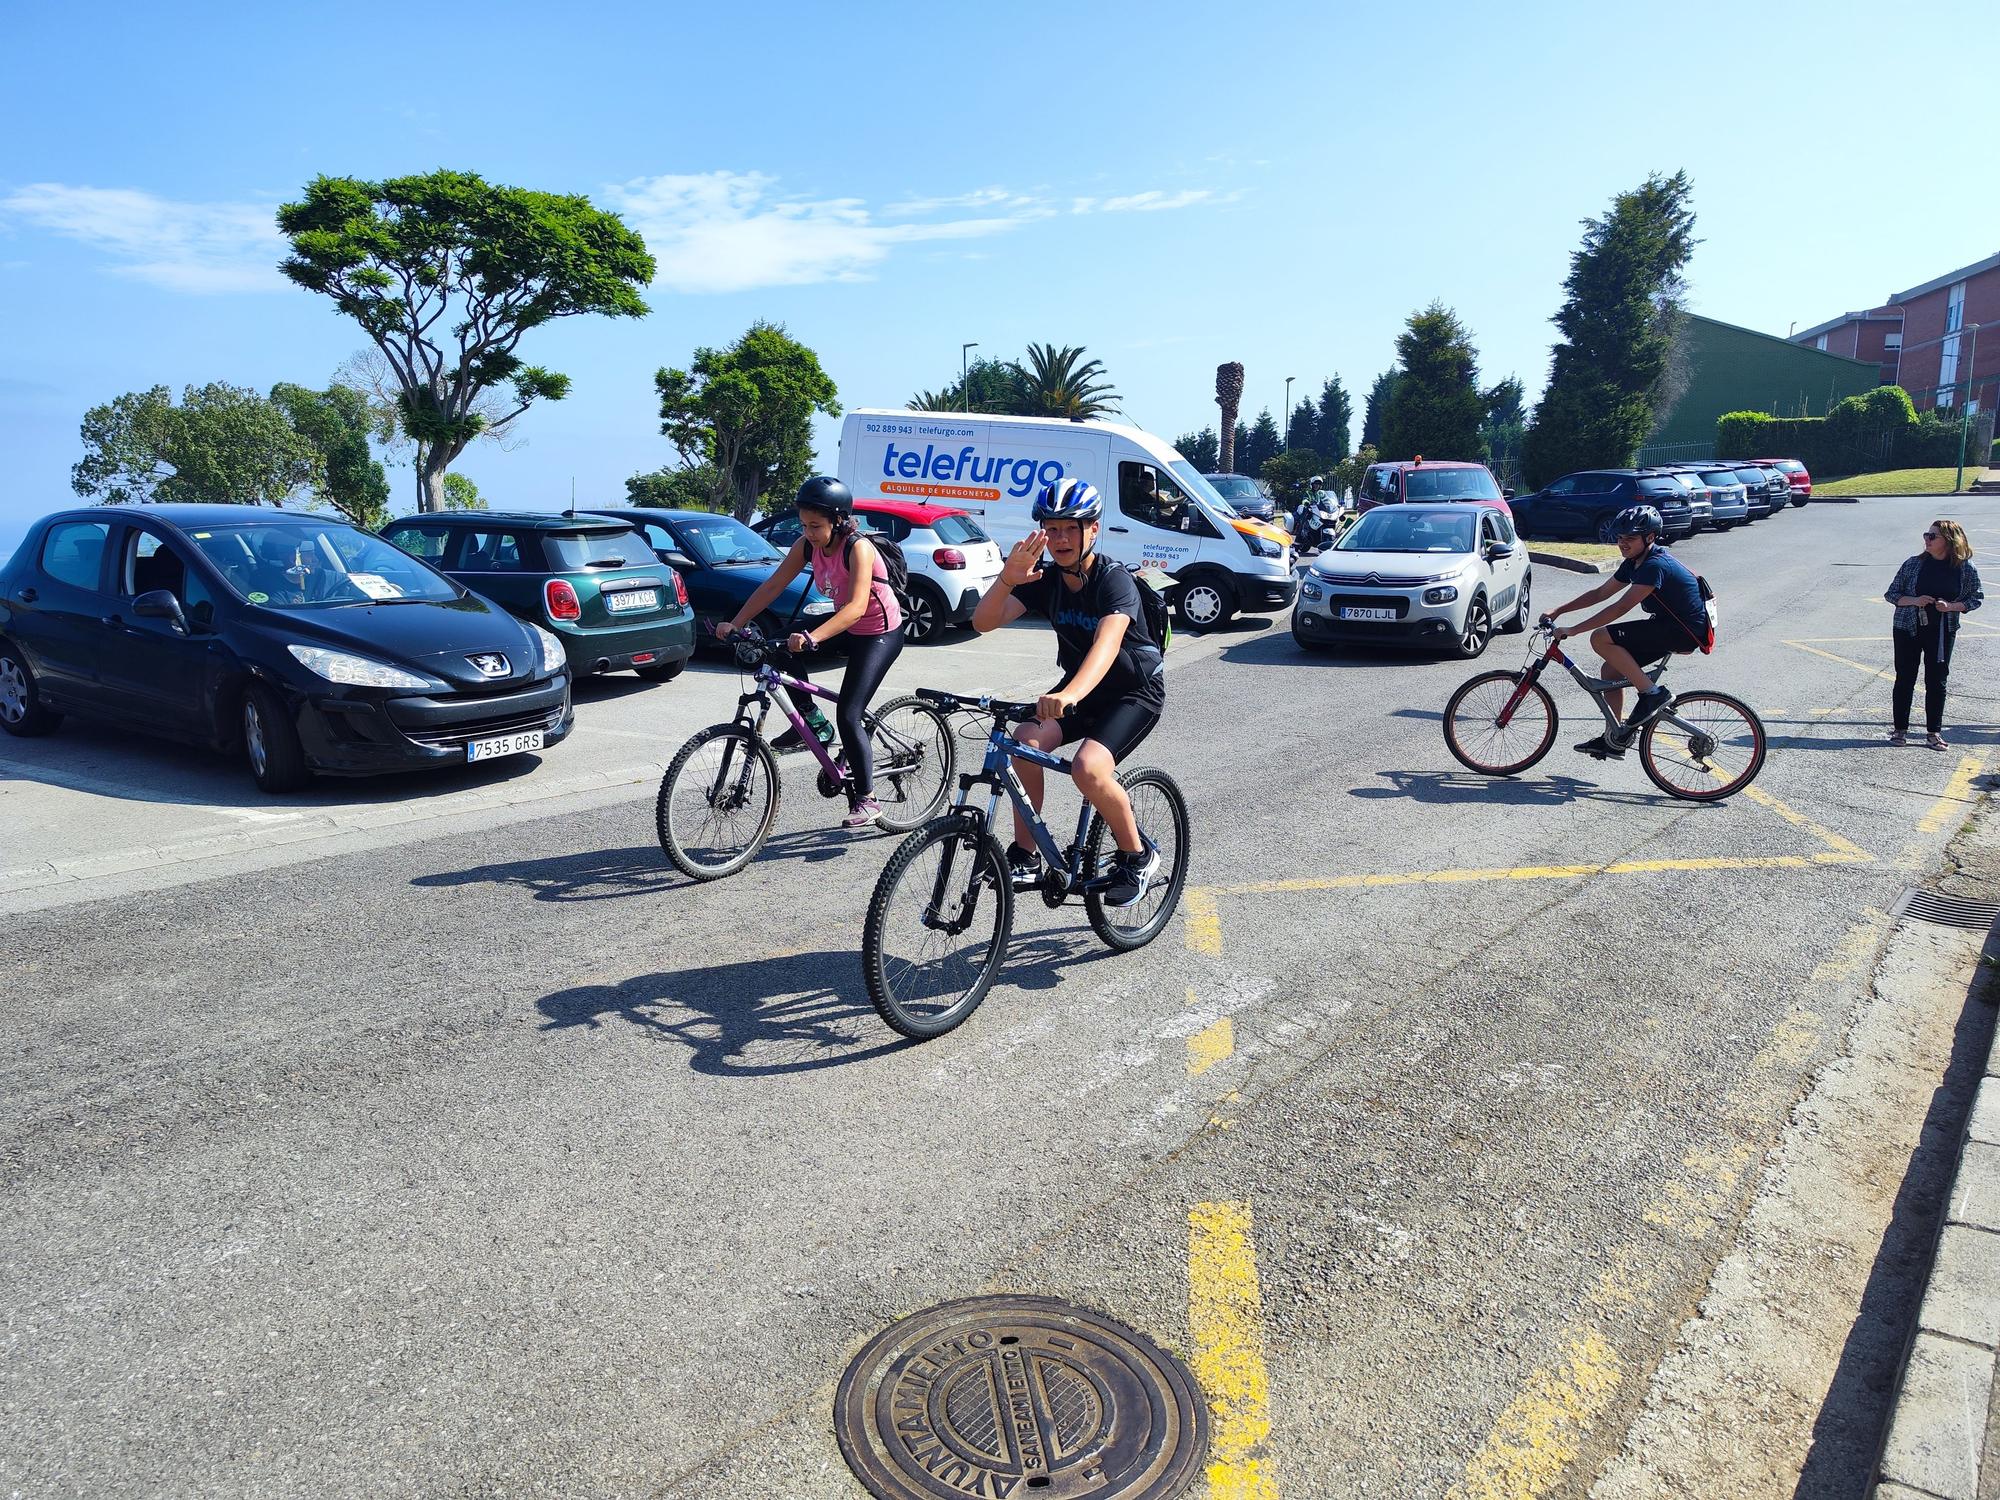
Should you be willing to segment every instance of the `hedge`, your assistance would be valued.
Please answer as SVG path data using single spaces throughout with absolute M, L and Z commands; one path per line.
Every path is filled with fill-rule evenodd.
M 1961 438 L 1959 421 L 1942 419 L 1934 410 L 1915 414 L 1905 422 L 1896 418 L 1909 407 L 1871 392 L 1870 397 L 1851 397 L 1836 406 L 1835 415 L 1827 418 L 1781 418 L 1754 411 L 1729 412 L 1718 419 L 1716 451 L 1719 458 L 1797 458 L 1815 476 L 1830 477 L 1891 469 L 1947 466 L 1957 463 Z

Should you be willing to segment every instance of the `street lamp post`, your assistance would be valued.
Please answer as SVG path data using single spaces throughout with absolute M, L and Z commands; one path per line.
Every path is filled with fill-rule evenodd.
M 1969 430 L 1972 394 L 1975 389 L 1977 336 L 1982 325 L 1976 323 L 1972 325 L 1969 355 L 1966 365 L 1966 399 L 1961 402 L 1961 438 L 1958 456 L 1957 472 L 1954 483 L 1954 494 L 1962 488 L 1965 463 L 1965 452 Z
M 1282 414 L 1283 428 L 1283 440 L 1280 451 L 1289 451 L 1289 434 L 1291 411 L 1289 396 L 1289 390 L 1296 377 L 1285 377 L 1285 391 Z
M 961 353 L 962 363 L 961 398 L 965 412 L 970 413 L 969 369 L 968 354 L 970 348 L 979 346 L 977 340 L 962 344 Z

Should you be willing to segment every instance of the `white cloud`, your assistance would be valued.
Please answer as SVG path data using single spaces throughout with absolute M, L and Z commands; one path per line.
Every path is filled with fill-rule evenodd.
M 898 246 L 929 241 L 973 239 L 1006 232 L 1026 220 L 1010 214 L 897 224 L 876 224 L 862 199 L 785 199 L 771 193 L 776 179 L 763 173 L 716 172 L 641 178 L 607 189 L 606 198 L 641 234 L 659 263 L 654 285 L 682 292 L 733 292 L 768 286 L 863 280 Z
M 287 247 L 274 222 L 275 205 L 247 203 L 184 204 L 135 189 L 107 189 L 38 182 L 0 197 L 0 214 L 94 247 L 113 261 L 112 272 L 179 292 L 208 293 L 281 290 L 288 285 L 275 269 Z
M 1158 211 L 1179 209 L 1214 200 L 1214 192 L 1206 189 L 1191 189 L 1170 193 L 1160 190 L 1152 190 L 1130 195 L 1107 198 L 1098 206 L 1102 212 Z
M 922 217 L 950 210 L 986 210 L 1020 218 L 1046 217 L 1056 211 L 1045 199 L 1035 194 L 1015 192 L 1002 187 L 992 186 L 966 193 L 948 196 L 915 198 L 887 205 L 883 211 L 891 217 Z

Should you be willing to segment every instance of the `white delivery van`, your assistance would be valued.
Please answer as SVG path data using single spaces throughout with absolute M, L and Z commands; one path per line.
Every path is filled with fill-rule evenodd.
M 1178 624 L 1198 631 L 1219 625 L 1238 612 L 1259 615 L 1284 611 L 1296 594 L 1287 533 L 1268 524 L 1243 519 L 1172 446 L 1140 429 L 1103 421 L 864 409 L 846 415 L 837 471 L 856 499 L 911 500 L 958 506 L 973 514 L 1005 552 L 1035 527 L 1030 511 L 1043 485 L 1065 477 L 1079 477 L 1096 486 L 1105 500 L 1099 551 L 1134 568 L 1154 567 L 1170 575 Z

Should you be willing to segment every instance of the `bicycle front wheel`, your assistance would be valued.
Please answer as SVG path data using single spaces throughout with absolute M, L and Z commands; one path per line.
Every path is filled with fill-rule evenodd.
M 691 737 L 669 764 L 656 799 L 656 828 L 661 846 L 677 869 L 693 879 L 708 882 L 740 871 L 760 852 L 776 820 L 781 793 L 777 761 L 767 744 L 745 724 L 732 723 L 712 726 Z
M 1149 943 L 1167 926 L 1176 909 L 1185 883 L 1190 839 L 1189 820 L 1184 795 L 1166 772 L 1153 768 L 1138 768 L 1119 775 L 1142 834 L 1157 847 L 1161 863 L 1152 883 L 1137 904 L 1123 908 L 1106 905 L 1099 890 L 1087 890 L 1084 903 L 1091 926 L 1106 944 L 1119 951 L 1132 951 Z M 1090 876 L 1101 874 L 1116 847 L 1102 816 L 1093 816 L 1084 867 Z
M 1759 772 L 1766 755 L 1765 729 L 1754 711 L 1735 697 L 1713 691 L 1696 691 L 1676 696 L 1671 707 L 1646 725 L 1639 746 L 1642 766 L 1649 778 L 1664 791 L 1678 798 L 1707 802 L 1719 801 L 1746 787 Z
M 879 825 L 890 832 L 908 832 L 936 816 L 948 798 L 956 766 L 956 736 L 947 717 L 937 707 L 912 695 L 892 700 L 866 716 L 874 770 L 874 794 L 882 809 Z
M 1528 683 L 1522 692 L 1522 672 L 1491 671 L 1466 681 L 1449 700 L 1443 715 L 1444 740 L 1453 756 L 1468 769 L 1489 776 L 1510 776 L 1532 767 L 1548 753 L 1557 734 L 1558 716 L 1552 697 L 1539 682 Z
M 909 835 L 890 858 L 876 884 L 863 927 L 863 962 L 868 995 L 886 1024 L 904 1036 L 919 1040 L 934 1038 L 961 1024 L 981 1003 L 999 969 L 1011 930 L 1013 894 L 1004 856 L 997 842 L 970 818 L 939 819 Z

